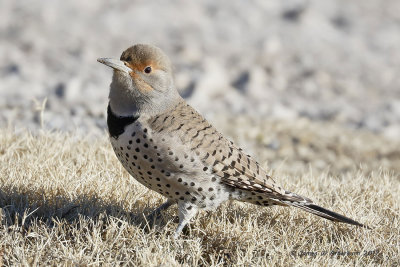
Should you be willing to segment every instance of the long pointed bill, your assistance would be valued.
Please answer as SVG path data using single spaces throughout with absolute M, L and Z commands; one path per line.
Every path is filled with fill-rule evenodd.
M 128 73 L 132 71 L 133 70 L 126 66 L 125 66 L 124 62 L 116 59 L 108 58 L 100 58 L 96 60 L 101 63 L 114 69 L 119 70 L 123 72 Z

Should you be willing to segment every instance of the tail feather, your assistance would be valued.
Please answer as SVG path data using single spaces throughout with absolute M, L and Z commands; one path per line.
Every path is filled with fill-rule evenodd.
M 286 202 L 288 205 L 296 207 L 304 210 L 311 213 L 327 219 L 333 221 L 345 223 L 359 226 L 370 229 L 369 227 L 354 220 L 337 213 L 324 208 L 319 206 L 312 203 L 306 203 Z
M 302 196 L 285 190 L 285 194 L 281 196 L 281 198 L 276 200 L 289 206 L 293 206 L 301 209 L 316 215 L 327 219 L 332 221 L 345 223 L 363 227 L 366 228 L 371 229 L 371 228 L 345 216 L 324 208 L 314 204 L 311 199 Z

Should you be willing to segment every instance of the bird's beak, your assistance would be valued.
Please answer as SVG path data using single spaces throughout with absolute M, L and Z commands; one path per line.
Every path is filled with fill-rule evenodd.
M 126 66 L 123 61 L 115 59 L 109 58 L 98 58 L 97 61 L 110 67 L 116 70 L 122 71 L 123 72 L 128 73 L 132 71 L 132 69 Z

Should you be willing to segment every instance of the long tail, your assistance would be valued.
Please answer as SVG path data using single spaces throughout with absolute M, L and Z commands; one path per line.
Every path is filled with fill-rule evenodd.
M 306 198 L 290 192 L 286 192 L 289 193 L 283 197 L 285 198 L 280 200 L 289 206 L 293 206 L 304 210 L 311 213 L 327 219 L 332 221 L 345 223 L 355 225 L 366 228 L 371 229 L 371 228 L 354 220 L 337 213 L 324 208 L 314 204 L 310 199 Z
M 345 223 L 359 226 L 364 227 L 370 229 L 369 227 L 354 220 L 337 213 L 326 209 L 317 205 L 310 203 L 306 204 L 300 203 L 290 203 L 290 205 L 302 209 L 311 213 L 327 219 L 333 221 Z

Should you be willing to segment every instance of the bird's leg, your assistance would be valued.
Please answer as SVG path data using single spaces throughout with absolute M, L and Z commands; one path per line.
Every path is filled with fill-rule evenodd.
M 153 222 L 155 218 L 156 219 L 157 219 L 161 212 L 169 208 L 171 205 L 176 204 L 176 201 L 171 199 L 168 199 L 166 202 L 161 205 L 155 210 L 150 214 L 147 216 L 147 220 L 150 222 Z
M 185 202 L 181 201 L 183 202 L 178 202 L 178 210 L 179 222 L 178 226 L 174 235 L 174 239 L 177 239 L 185 226 L 188 224 L 191 219 L 192 218 L 197 214 L 198 208 L 197 206 L 189 202 Z

